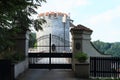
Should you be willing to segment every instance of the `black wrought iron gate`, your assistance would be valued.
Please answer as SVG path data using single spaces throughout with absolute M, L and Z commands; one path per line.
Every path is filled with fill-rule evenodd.
M 34 69 L 72 69 L 71 59 L 72 57 L 72 53 L 68 52 L 70 53 L 66 52 L 68 53 L 64 52 L 52 52 L 52 50 L 54 50 L 56 46 L 54 45 L 51 46 L 51 33 L 49 36 L 49 46 L 45 46 L 48 47 L 49 47 L 49 51 L 47 52 L 29 52 L 28 56 L 29 58 L 29 68 Z M 41 47 L 43 46 L 38 46 Z M 60 47 L 62 46 L 57 46 Z M 68 47 L 67 45 L 66 47 Z

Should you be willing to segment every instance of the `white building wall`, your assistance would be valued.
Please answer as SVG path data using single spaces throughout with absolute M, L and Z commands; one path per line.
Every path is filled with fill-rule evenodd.
M 60 13 L 53 13 L 55 14 L 49 13 L 49 15 L 45 15 L 48 13 L 43 13 L 43 15 L 38 17 L 41 18 L 41 17 L 45 19 L 47 23 L 46 23 L 42 25 L 43 31 L 39 31 L 37 34 L 37 38 L 41 37 L 42 36 L 52 34 L 50 35 L 55 35 L 61 38 L 62 39 L 64 39 L 64 29 L 65 27 L 65 41 L 69 41 L 69 33 L 70 21 L 69 16 L 63 13 L 59 14 Z M 55 39 L 57 38 L 53 39 L 55 37 L 53 37 L 51 42 L 51 46 L 53 44 L 55 44 L 57 48 L 57 46 L 64 46 L 64 40 L 60 41 L 62 40 L 57 40 Z M 37 43 L 39 44 L 37 45 L 49 45 L 49 37 L 46 41 L 46 38 L 42 43 L 41 41 Z M 62 22 L 63 16 L 66 15 L 66 20 L 65 24 Z M 63 47 L 60 48 L 60 47 L 59 48 L 59 52 L 63 52 Z M 64 51 L 70 51 L 70 49 L 66 47 L 66 50 Z M 71 45 L 67 42 L 65 44 L 67 46 Z M 56 16 L 53 15 L 56 14 Z

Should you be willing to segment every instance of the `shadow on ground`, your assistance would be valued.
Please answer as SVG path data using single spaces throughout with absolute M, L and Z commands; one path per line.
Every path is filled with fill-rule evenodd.
M 19 76 L 17 80 L 87 80 L 85 79 L 76 78 L 72 70 L 70 69 L 71 70 L 67 69 L 62 70 L 56 69 L 49 70 L 45 69 L 30 69 L 28 70 L 23 74 L 20 76 Z

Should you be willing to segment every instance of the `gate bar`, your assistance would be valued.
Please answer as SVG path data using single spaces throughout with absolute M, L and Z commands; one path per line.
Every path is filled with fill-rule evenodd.
M 51 67 L 51 34 L 49 34 L 49 55 L 50 53 L 49 58 L 49 64 Z M 50 66 L 49 69 L 50 70 L 51 70 Z

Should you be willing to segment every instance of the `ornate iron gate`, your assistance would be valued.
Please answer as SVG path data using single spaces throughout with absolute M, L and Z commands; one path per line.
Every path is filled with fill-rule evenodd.
M 58 36 L 53 35 L 49 34 L 51 35 L 43 36 L 37 40 L 41 40 L 41 39 L 45 41 L 46 38 L 48 42 L 45 42 L 49 44 L 47 45 L 39 45 L 35 48 L 37 49 L 37 48 L 39 49 L 44 47 L 44 48 L 43 52 L 41 49 L 39 52 L 39 50 L 36 52 L 29 52 L 29 68 L 36 69 L 72 69 L 71 59 L 72 57 L 72 53 L 63 51 L 61 52 L 57 49 L 60 49 L 60 47 L 66 47 L 68 51 L 69 48 L 67 48 L 71 46 L 69 45 L 67 45 L 65 46 L 52 44 L 51 41 L 53 37 L 57 39 L 59 39 L 59 41 L 64 41 L 63 39 L 58 37 Z M 68 41 L 65 41 L 66 44 Z

